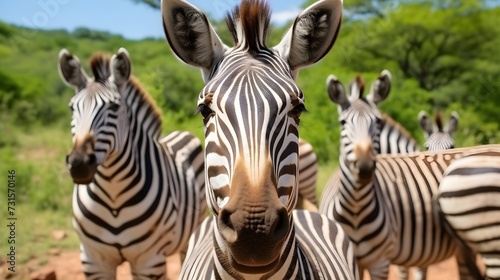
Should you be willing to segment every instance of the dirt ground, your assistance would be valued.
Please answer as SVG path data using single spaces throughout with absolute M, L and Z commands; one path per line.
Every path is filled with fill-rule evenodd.
M 39 275 L 47 272 L 54 271 L 56 275 L 56 280 L 85 280 L 79 259 L 79 251 L 66 251 L 55 255 L 50 256 L 46 264 L 42 266 L 36 265 L 36 260 L 32 260 L 28 265 L 20 270 L 19 275 L 8 275 L 6 272 L 6 267 L 5 263 L 1 264 L 0 269 L 0 279 L 34 279 L 35 275 Z M 455 261 L 451 258 L 441 263 L 428 267 L 428 280 L 458 280 L 458 273 Z M 167 257 L 167 269 L 169 279 L 177 279 L 180 268 L 180 260 L 178 256 Z M 117 280 L 131 280 L 129 264 L 124 262 L 117 270 Z M 396 280 L 397 276 L 395 267 L 391 267 L 390 280 Z M 369 277 L 364 278 L 369 280 Z M 410 277 L 411 280 L 414 278 Z

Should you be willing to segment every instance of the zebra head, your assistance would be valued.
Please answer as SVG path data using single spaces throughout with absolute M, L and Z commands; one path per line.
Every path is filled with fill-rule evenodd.
M 454 148 L 454 139 L 452 135 L 458 129 L 459 117 L 458 113 L 455 111 L 452 112 L 448 122 L 446 125 L 443 125 L 442 113 L 438 112 L 436 113 L 435 118 L 435 123 L 433 124 L 430 119 L 427 113 L 423 110 L 418 113 L 419 125 L 423 131 L 426 140 L 424 144 L 427 150 L 432 151 L 446 150 Z
M 363 94 L 365 84 L 363 80 L 359 75 L 350 85 L 350 95 L 347 94 L 343 85 L 334 75 L 330 75 L 327 79 L 327 84 L 328 94 L 331 100 L 338 105 L 339 117 L 339 121 L 341 125 L 340 153 L 341 159 L 340 164 L 344 164 L 350 171 L 355 182 L 364 186 L 371 181 L 375 169 L 376 155 L 380 153 L 380 127 L 382 116 L 377 104 L 386 99 L 390 91 L 391 83 L 391 75 L 388 70 L 384 70 L 380 74 L 376 81 L 372 85 L 369 94 L 365 97 Z
M 205 130 L 205 163 L 208 204 L 216 218 L 216 253 L 240 273 L 265 273 L 276 267 L 291 232 L 292 211 L 297 201 L 298 129 L 300 115 L 305 110 L 303 94 L 295 82 L 299 69 L 315 63 L 328 53 L 334 42 L 339 31 L 342 8 L 342 0 L 322 0 L 300 13 L 292 27 L 277 46 L 268 49 L 266 42 L 269 31 L 270 9 L 264 0 L 245 0 L 227 16 L 226 21 L 234 42 L 234 47 L 228 47 L 221 41 L 204 14 L 195 7 L 182 0 L 163 0 L 162 11 L 165 35 L 174 53 L 183 61 L 201 69 L 205 85 L 198 98 L 198 111 L 202 114 Z
M 61 78 L 69 86 L 75 88 L 76 93 L 68 104 L 72 111 L 72 137 L 73 147 L 66 159 L 71 176 L 75 184 L 89 184 L 93 179 L 99 165 L 103 163 L 106 158 L 112 157 L 114 152 L 120 149 L 121 144 L 119 134 L 124 133 L 126 128 L 118 121 L 125 116 L 119 88 L 130 76 L 131 66 L 127 51 L 123 48 L 110 59 L 107 55 L 97 54 L 91 58 L 90 67 L 94 77 L 90 78 L 83 69 L 78 58 L 65 49 L 60 50 L 58 67 Z

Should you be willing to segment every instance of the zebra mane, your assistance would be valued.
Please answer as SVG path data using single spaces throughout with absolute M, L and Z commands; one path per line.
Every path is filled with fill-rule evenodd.
M 442 132 L 443 130 L 443 124 L 442 115 L 440 111 L 438 111 L 435 115 L 435 122 L 439 132 Z
M 351 102 L 356 100 L 359 99 L 363 99 L 363 95 L 365 84 L 365 82 L 361 75 L 357 75 L 355 79 L 355 80 L 350 83 L 349 88 L 350 95 L 349 99 Z
M 89 65 L 95 79 L 95 81 L 102 82 L 107 80 L 111 75 L 110 68 L 109 70 L 110 60 L 110 56 L 111 55 L 98 52 L 94 53 L 90 59 Z
M 131 75 L 129 79 L 128 84 L 131 88 L 126 94 L 130 94 L 133 90 L 133 93 L 138 95 L 141 101 L 141 106 L 147 106 L 151 109 L 148 113 L 148 117 L 154 117 L 158 122 L 161 127 L 162 123 L 162 117 L 161 111 L 155 101 L 152 97 L 144 88 L 140 82 L 136 77 Z M 132 104 L 128 104 L 129 106 Z
M 382 120 L 387 124 L 397 129 L 405 138 L 410 139 L 415 142 L 416 142 L 414 138 L 411 135 L 401 124 L 393 119 L 388 115 L 384 113 L 382 113 Z
M 158 121 L 160 126 L 162 123 L 161 112 L 159 108 L 154 100 L 148 92 L 146 91 L 137 78 L 131 75 L 128 81 L 126 88 L 126 92 L 122 94 L 125 100 L 128 100 L 126 95 L 133 94 L 138 95 L 140 101 L 140 106 L 146 106 L 150 108 L 148 113 L 148 117 L 154 117 Z M 103 82 L 107 80 L 111 75 L 110 66 L 110 55 L 98 52 L 92 55 L 89 65 L 92 72 L 94 76 L 96 82 Z M 130 108 L 133 104 L 127 104 Z M 139 100 L 134 99 L 136 103 Z
M 226 17 L 226 23 L 233 39 L 235 46 L 239 46 L 248 47 L 249 51 L 255 51 L 259 49 L 266 48 L 266 42 L 268 37 L 271 14 L 271 9 L 265 0 L 242 0 L 241 5 L 235 8 L 232 13 L 228 13 Z

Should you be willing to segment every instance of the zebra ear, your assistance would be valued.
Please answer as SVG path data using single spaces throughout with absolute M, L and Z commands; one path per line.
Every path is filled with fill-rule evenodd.
M 296 76 L 300 68 L 316 63 L 328 53 L 335 41 L 340 28 L 342 13 L 342 0 L 323 0 L 315 3 L 299 14 L 290 30 L 285 35 L 279 44 L 275 48 L 287 62 Z
M 125 48 L 120 48 L 117 53 L 112 56 L 110 62 L 110 66 L 111 76 L 114 83 L 119 86 L 128 81 L 130 77 L 131 73 L 131 63 L 128 52 Z
M 182 0 L 166 0 L 161 2 L 161 8 L 164 31 L 167 40 L 173 51 L 181 60 L 190 65 L 201 68 L 204 78 L 207 77 L 215 63 L 223 54 L 227 48 L 220 39 L 210 24 L 205 14 L 194 6 Z
M 450 118 L 444 130 L 450 135 L 457 131 L 459 122 L 459 116 L 457 112 L 455 111 L 454 110 L 451 114 Z
M 328 94 L 331 100 L 335 103 L 339 105 L 342 110 L 346 110 L 350 105 L 349 99 L 347 95 L 344 87 L 341 82 L 337 79 L 337 77 L 333 75 L 329 75 L 326 81 Z
M 420 111 L 418 115 L 419 123 L 419 127 L 425 132 L 427 137 L 431 135 L 433 131 L 432 123 L 431 122 L 428 116 L 427 112 L 423 111 Z
M 58 69 L 60 76 L 65 84 L 74 88 L 77 89 L 77 92 L 84 88 L 87 84 L 88 78 L 83 69 L 78 58 L 70 53 L 67 49 L 62 49 L 59 53 L 58 65 Z
M 391 73 L 387 70 L 383 70 L 379 75 L 377 79 L 372 85 L 370 89 L 370 93 L 368 94 L 367 99 L 371 100 L 373 102 L 378 105 L 380 103 L 385 100 L 388 96 L 390 92 L 391 86 Z

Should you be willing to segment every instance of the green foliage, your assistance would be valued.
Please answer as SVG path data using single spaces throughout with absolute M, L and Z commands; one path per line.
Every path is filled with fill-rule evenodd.
M 301 119 L 300 136 L 312 143 L 322 164 L 337 165 L 339 130 L 337 107 L 329 99 L 326 92 L 325 80 L 329 74 L 334 74 L 346 85 L 360 73 L 370 86 L 382 69 L 389 69 L 393 75 L 393 86 L 389 97 L 381 106 L 382 110 L 404 125 L 419 142 L 423 143 L 423 136 L 417 125 L 417 115 L 420 110 L 434 111 L 441 110 L 446 114 L 455 109 L 461 116 L 460 128 L 456 134 L 457 146 L 473 145 L 498 142 L 500 125 L 497 118 L 500 95 L 500 9 L 485 6 L 483 2 L 465 1 L 373 1 L 351 1 L 345 4 L 347 11 L 337 42 L 330 53 L 314 67 L 302 70 L 297 81 L 306 96 L 307 113 Z M 0 134 L 0 163 L 2 168 L 17 168 L 22 175 L 21 203 L 31 203 L 35 209 L 69 209 L 72 185 L 64 165 L 64 155 L 70 148 L 70 112 L 67 105 L 74 91 L 63 84 L 57 71 L 57 58 L 60 48 L 66 48 L 79 57 L 88 73 L 87 61 L 95 51 L 115 53 L 120 47 L 126 47 L 133 62 L 133 73 L 157 102 L 163 113 L 164 134 L 177 130 L 190 130 L 203 140 L 203 129 L 201 117 L 193 114 L 196 108 L 197 97 L 203 85 L 199 70 L 186 66 L 175 57 L 164 40 L 150 39 L 131 41 L 106 32 L 80 28 L 71 33 L 64 30 L 42 31 L 13 26 L 0 22 L 0 74 L 0 130 L 15 132 Z M 224 42 L 231 46 L 231 38 L 223 21 L 213 23 Z M 280 41 L 287 27 L 271 31 L 268 45 L 273 46 Z

